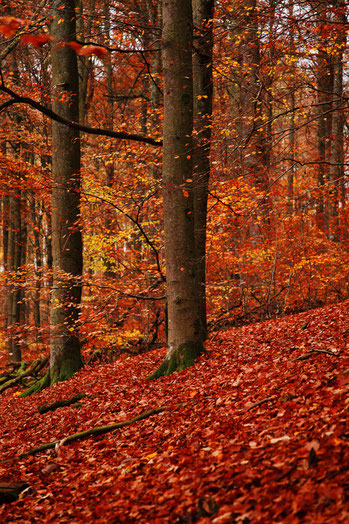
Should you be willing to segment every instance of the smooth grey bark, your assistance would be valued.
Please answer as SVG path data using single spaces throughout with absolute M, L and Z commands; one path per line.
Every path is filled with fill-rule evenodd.
M 21 361 L 21 353 L 22 341 L 20 335 L 20 326 L 26 321 L 23 314 L 24 308 L 23 296 L 24 294 L 24 289 L 18 281 L 20 278 L 18 271 L 25 262 L 25 224 L 22 218 L 22 207 L 23 189 L 21 189 L 21 173 L 13 173 L 14 179 L 9 190 L 7 202 L 8 208 L 6 246 L 7 291 L 7 332 L 8 360 L 12 363 L 17 363 Z M 21 156 L 21 142 L 19 138 L 9 142 L 7 153 L 17 159 Z M 15 84 L 19 81 L 19 71 L 17 61 L 17 55 L 14 53 L 11 58 L 11 68 Z M 22 119 L 21 115 L 16 112 L 13 116 L 13 122 L 15 126 L 20 126 Z
M 87 98 L 89 80 L 93 67 L 93 62 L 89 57 L 79 56 L 78 62 L 79 80 L 79 120 L 80 124 L 84 124 L 88 106 Z M 83 22 L 83 15 L 85 4 L 82 0 L 76 0 L 76 9 L 77 15 L 76 28 L 77 34 L 81 41 L 88 41 L 91 39 L 92 23 L 95 12 L 95 0 L 89 0 L 87 7 L 88 16 L 85 26 Z
M 35 282 L 35 288 L 33 298 L 33 314 L 36 331 L 36 339 L 38 342 L 41 338 L 40 332 L 41 322 L 41 310 L 40 306 L 41 294 L 41 285 L 42 259 L 41 236 L 40 232 L 42 228 L 42 215 L 40 211 L 40 204 L 36 199 L 34 191 L 29 190 L 29 205 L 33 227 L 32 236 L 33 234 L 33 251 Z
M 164 78 L 164 129 L 163 162 L 163 191 L 166 271 L 168 315 L 168 350 L 164 361 L 150 378 L 166 375 L 193 364 L 196 358 L 203 350 L 199 309 L 199 291 L 195 253 L 193 182 L 193 101 L 192 56 L 193 31 L 192 26 L 192 3 L 187 0 L 163 0 L 163 49 L 162 54 Z

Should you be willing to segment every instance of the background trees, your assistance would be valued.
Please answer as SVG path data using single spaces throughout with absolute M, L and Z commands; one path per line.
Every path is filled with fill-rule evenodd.
M 185 161 L 194 165 L 194 178 L 197 203 L 204 202 L 210 170 L 207 232 L 201 225 L 195 232 L 207 237 L 207 251 L 205 288 L 207 301 L 208 329 L 279 315 L 343 299 L 348 295 L 347 125 L 348 107 L 346 76 L 346 8 L 343 2 L 330 2 L 216 1 L 212 17 L 212 2 L 195 1 L 193 40 L 194 88 L 193 151 L 185 151 Z M 84 267 L 80 327 L 85 359 L 94 358 L 144 350 L 156 341 L 165 343 L 165 270 L 160 147 L 84 133 L 80 135 L 82 152 L 81 215 Z M 2 247 L 3 333 L 4 348 L 15 336 L 25 359 L 46 352 L 49 339 L 48 306 L 52 285 L 51 256 L 51 144 L 49 119 L 27 105 L 13 104 L 13 95 L 2 91 L 1 106 Z M 77 54 L 81 92 L 80 117 L 87 126 L 161 139 L 164 88 L 160 55 L 162 14 L 160 1 L 141 2 L 94 1 L 80 3 L 77 12 L 79 32 L 73 47 Z M 17 1 L 9 10 L 2 8 L 2 17 L 1 66 L 4 86 L 47 107 L 56 100 L 48 82 L 52 71 L 47 28 L 49 12 Z M 213 115 L 210 119 L 210 81 L 196 84 L 200 70 L 210 72 L 211 25 L 214 33 L 213 62 Z M 11 227 L 13 213 L 8 211 L 14 197 L 19 204 L 21 223 L 26 225 L 26 238 L 19 242 L 20 226 Z M 13 301 L 22 308 L 20 321 L 9 320 L 5 307 L 15 289 L 22 294 Z M 190 204 L 193 182 L 183 180 L 179 184 L 182 201 Z M 21 261 L 13 265 L 11 248 L 22 248 Z

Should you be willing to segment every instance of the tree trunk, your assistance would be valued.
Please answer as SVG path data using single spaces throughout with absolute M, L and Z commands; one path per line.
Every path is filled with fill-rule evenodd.
M 336 5 L 337 9 L 336 16 L 336 21 L 338 25 L 336 43 L 334 50 L 333 63 L 332 115 L 332 131 L 331 152 L 330 157 L 331 161 L 329 173 L 329 236 L 330 240 L 339 241 L 339 194 L 340 182 L 344 174 L 344 140 L 343 136 L 344 126 L 343 101 L 343 55 L 346 43 L 346 38 L 345 27 L 346 23 L 345 6 L 343 0 L 337 0 Z
M 319 196 L 316 212 L 317 223 L 319 228 L 328 231 L 328 211 L 325 198 L 326 174 L 326 162 L 330 161 L 330 141 L 332 124 L 331 105 L 331 95 L 333 80 L 333 66 L 332 61 L 327 49 L 326 45 L 319 32 L 319 37 L 316 68 L 318 99 L 320 114 L 318 118 L 318 158 L 319 162 L 317 175 Z M 317 8 L 317 13 L 319 21 L 319 29 L 323 23 L 328 24 L 327 4 Z
M 207 334 L 206 291 L 206 236 L 207 206 L 210 172 L 210 155 L 212 120 L 212 98 L 213 94 L 212 71 L 213 29 L 213 20 L 214 0 L 193 0 L 193 13 L 194 33 L 196 37 L 194 41 L 193 66 L 193 80 L 194 134 L 195 138 L 194 143 L 193 165 L 194 177 L 194 209 L 195 245 L 197 264 L 197 272 L 199 287 L 199 306 L 200 322 L 202 330 L 202 339 L 206 340 Z
M 52 121 L 52 173 L 53 177 L 52 200 L 52 247 L 54 271 L 50 323 L 50 340 L 51 344 L 50 361 L 50 383 L 69 378 L 82 366 L 79 337 L 77 324 L 81 297 L 82 253 L 82 241 L 80 220 L 80 147 L 79 132 Z M 53 111 L 72 121 L 79 121 L 79 101 L 77 60 L 76 53 L 68 46 L 52 45 L 52 69 Z M 75 0 L 56 0 L 53 4 L 53 16 L 51 24 L 51 35 L 58 41 L 70 41 L 75 39 L 76 30 L 75 23 Z
M 250 224 L 250 236 L 260 243 L 262 236 L 258 228 L 258 222 L 268 230 L 270 225 L 271 205 L 267 194 L 269 188 L 268 169 L 270 162 L 270 126 L 265 125 L 263 102 L 263 96 L 267 98 L 266 103 L 270 105 L 270 114 L 272 109 L 271 102 L 271 90 L 272 78 L 267 78 L 264 82 L 261 77 L 260 54 L 259 11 L 256 0 L 244 0 L 235 7 L 235 18 L 232 31 L 232 35 L 237 49 L 237 61 L 239 65 L 233 70 L 232 81 L 229 91 L 232 98 L 232 115 L 238 142 L 240 170 L 243 176 L 247 176 L 260 193 L 260 198 L 256 220 Z M 264 89 L 267 93 L 265 96 Z
M 194 363 L 197 356 L 204 350 L 201 335 L 202 331 L 199 310 L 199 290 L 195 257 L 194 227 L 192 138 L 193 112 L 192 53 L 192 6 L 189 0 L 163 0 L 163 52 L 164 90 L 164 130 L 163 153 L 163 190 L 167 296 L 168 310 L 168 350 L 164 362 L 149 378 L 155 378 L 185 368 Z
M 21 233 L 22 229 L 21 224 L 21 189 L 15 188 L 9 200 L 8 238 L 7 255 L 7 270 L 9 273 L 9 279 L 11 283 L 8 284 L 7 305 L 8 361 L 12 363 L 17 363 L 21 361 L 21 344 L 19 338 L 19 328 L 21 317 L 21 289 L 19 284 L 16 284 L 16 274 L 21 265 L 22 253 L 21 254 L 22 246 Z
M 80 56 L 78 61 L 79 81 L 79 123 L 84 125 L 87 109 L 87 103 L 88 81 L 93 69 L 93 63 L 88 57 Z M 92 22 L 95 15 L 95 0 L 89 0 L 87 8 L 88 15 L 85 27 L 83 22 L 84 18 L 83 8 L 85 3 L 81 0 L 76 0 L 77 26 L 76 30 L 79 38 L 83 41 L 87 41 L 91 40 Z
M 296 65 L 292 62 L 290 66 L 292 79 L 289 87 L 290 111 L 291 109 L 290 120 L 289 149 L 290 166 L 287 178 L 287 214 L 292 215 L 294 211 L 294 189 L 295 167 L 296 132 L 295 125 L 295 118 L 296 98 L 293 79 L 296 77 Z M 295 44 L 294 33 L 295 29 L 294 24 L 294 5 L 293 0 L 289 0 L 288 10 L 289 14 L 289 41 L 290 51 L 294 57 L 296 55 L 295 50 Z
M 26 396 L 57 381 L 68 379 L 82 366 L 78 328 L 79 311 L 81 298 L 82 254 L 82 241 L 80 221 L 80 143 L 79 132 L 56 122 L 52 122 L 52 175 L 53 179 L 52 196 L 52 235 L 53 281 L 50 314 L 50 369 L 41 381 L 21 395 Z M 79 122 L 79 83 L 76 53 L 68 46 L 54 43 L 52 47 L 52 93 L 53 99 L 52 110 L 71 121 Z M 74 40 L 76 35 L 75 8 L 75 0 L 57 0 L 52 3 L 52 16 L 50 31 L 56 42 L 65 42 Z
M 42 216 L 40 212 L 40 204 L 36 199 L 34 191 L 30 190 L 29 193 L 29 205 L 31 212 L 31 218 L 33 226 L 32 236 L 33 234 L 33 247 L 35 283 L 35 287 L 33 299 L 33 314 L 36 331 L 36 341 L 41 340 L 40 327 L 41 329 L 41 310 L 40 306 L 41 296 L 42 258 L 41 239 L 40 231 L 42 230 Z
M 10 363 L 17 363 L 21 361 L 21 347 L 22 343 L 20 335 L 20 326 L 23 320 L 23 289 L 19 283 L 20 277 L 18 271 L 22 264 L 23 260 L 24 225 L 22 218 L 22 201 L 21 176 L 20 171 L 13 175 L 12 186 L 9 191 L 8 206 L 8 224 L 6 258 L 6 266 L 8 278 L 7 293 L 7 328 L 8 350 L 8 359 Z M 12 155 L 18 163 L 20 161 L 22 145 L 19 137 L 22 118 L 19 112 L 15 112 L 13 116 L 13 122 L 15 127 L 17 127 L 18 138 L 9 143 L 8 154 Z M 11 69 L 15 83 L 19 82 L 20 73 L 18 68 L 16 55 L 13 55 L 11 61 Z

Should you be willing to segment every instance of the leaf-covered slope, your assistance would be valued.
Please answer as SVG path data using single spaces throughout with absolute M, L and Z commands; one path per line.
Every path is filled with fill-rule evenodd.
M 248 523 L 260 522 L 305 523 L 343 523 L 349 520 L 349 486 L 348 369 L 349 301 L 309 312 L 222 332 L 208 344 L 209 354 L 202 356 L 194 367 L 168 377 L 151 382 L 144 379 L 163 360 L 163 353 L 159 351 L 118 361 L 113 364 L 86 368 L 71 379 L 30 398 L 19 399 L 9 390 L 0 400 L 1 433 L 0 440 L 1 459 L 10 458 L 42 443 L 62 439 L 75 432 L 132 418 L 152 408 L 168 405 L 166 410 L 105 435 L 76 441 L 27 458 L 0 465 L 0 481 L 26 481 L 30 486 L 17 502 L 0 506 L 0 522 L 155 522 Z M 37 412 L 39 406 L 71 397 L 79 393 L 86 395 L 77 406 L 65 406 L 42 415 Z

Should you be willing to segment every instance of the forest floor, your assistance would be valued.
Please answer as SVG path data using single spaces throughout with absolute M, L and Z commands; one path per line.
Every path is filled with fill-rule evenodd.
M 18 398 L 18 390 L 7 390 L 0 398 L 0 460 L 10 459 L 46 442 L 59 441 L 53 449 L 0 464 L 0 482 L 23 481 L 29 485 L 16 502 L 0 505 L 0 522 L 109 523 L 303 523 L 349 523 L 349 301 L 320 309 L 220 332 L 207 345 L 208 353 L 200 357 L 196 365 L 184 371 L 151 382 L 144 378 L 162 361 L 164 350 L 158 350 L 141 355 L 122 359 L 110 364 L 87 366 L 70 380 L 28 398 Z M 94 427 L 125 421 L 153 409 L 164 407 L 143 419 L 107 433 L 64 444 L 66 436 Z M 78 403 L 41 414 L 37 411 L 41 405 L 71 398 L 78 394 L 86 394 Z

